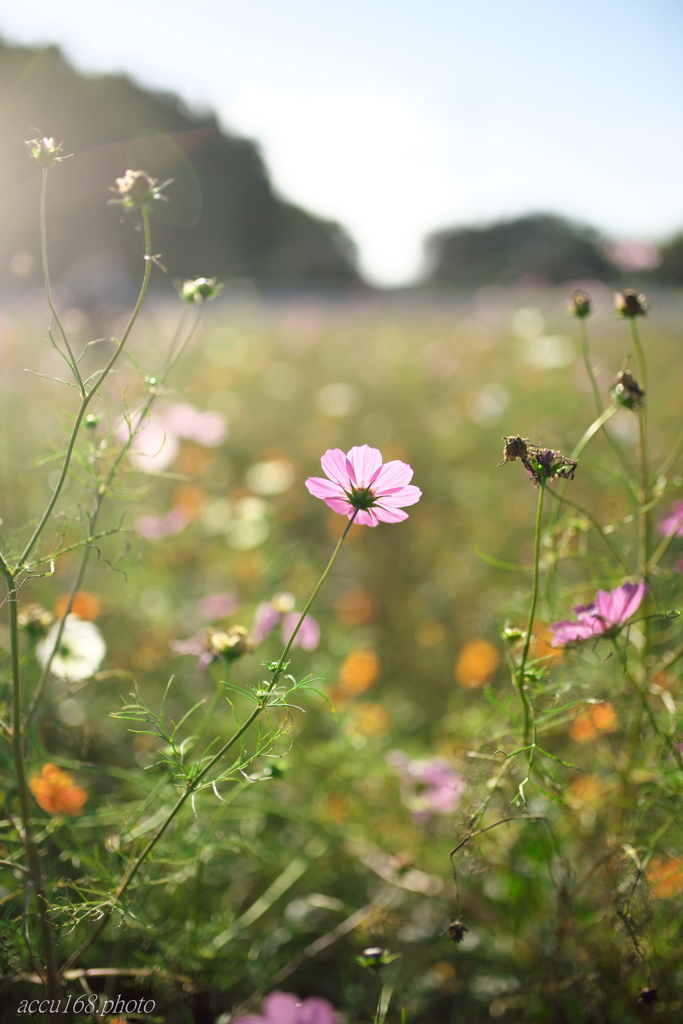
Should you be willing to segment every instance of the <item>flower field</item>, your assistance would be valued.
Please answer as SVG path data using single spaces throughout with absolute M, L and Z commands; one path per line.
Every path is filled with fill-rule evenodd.
M 129 322 L 123 310 L 62 310 L 63 326 L 79 362 L 47 343 L 44 299 L 4 314 L 2 424 L 3 572 L 18 612 L 3 625 L 3 836 L 0 840 L 2 1005 L 84 991 L 101 1013 L 113 992 L 155 1001 L 154 1012 L 131 1011 L 130 1020 L 301 1022 L 615 1021 L 672 1020 L 681 1010 L 680 922 L 683 869 L 681 729 L 679 725 L 681 548 L 680 294 L 652 295 L 644 318 L 597 283 L 587 285 L 593 315 L 569 318 L 564 292 L 487 288 L 449 300 L 365 294 L 343 303 L 304 297 L 265 301 L 230 289 L 203 310 L 205 295 L 151 300 L 133 326 L 127 348 L 105 380 L 97 378 Z M 100 383 L 78 432 L 79 381 Z M 59 480 L 69 436 L 76 437 L 67 474 Z M 56 487 L 59 495 L 41 527 L 39 517 Z

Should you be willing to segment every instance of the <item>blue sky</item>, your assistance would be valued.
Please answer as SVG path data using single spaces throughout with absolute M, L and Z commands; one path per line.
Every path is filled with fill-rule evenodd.
M 0 33 L 7 41 L 28 44 L 58 43 L 77 67 L 87 71 L 126 71 L 147 86 L 176 91 L 195 107 L 215 109 L 224 125 L 259 141 L 278 189 L 288 198 L 346 225 L 360 246 L 363 268 L 377 283 L 398 283 L 412 279 L 421 267 L 423 237 L 433 228 L 482 222 L 530 211 L 550 210 L 590 222 L 614 238 L 662 239 L 683 228 L 683 60 L 683 5 L 675 0 L 326 0 L 117 0 L 113 5 L 91 0 L 31 0 L 30 4 L 4 4 L 0 12 Z

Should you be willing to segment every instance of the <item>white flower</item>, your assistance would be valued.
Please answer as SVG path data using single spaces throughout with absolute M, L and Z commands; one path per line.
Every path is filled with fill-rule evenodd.
M 67 617 L 59 647 L 52 661 L 50 671 L 57 678 L 72 682 L 88 679 L 99 669 L 106 652 L 106 645 L 98 627 L 92 622 L 80 619 L 79 615 L 71 614 Z M 47 665 L 51 653 L 54 646 L 61 623 L 56 621 L 45 638 L 36 645 L 36 656 L 43 668 Z

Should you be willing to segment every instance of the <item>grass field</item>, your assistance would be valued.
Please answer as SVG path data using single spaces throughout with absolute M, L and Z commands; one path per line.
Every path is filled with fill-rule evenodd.
M 579 343 L 579 323 L 567 316 L 565 292 L 490 288 L 451 299 L 367 296 L 344 304 L 305 298 L 271 301 L 226 296 L 211 306 L 152 412 L 160 428 L 151 474 L 129 455 L 97 528 L 102 533 L 74 611 L 97 622 L 107 644 L 107 656 L 93 679 L 48 681 L 28 746 L 29 775 L 48 761 L 69 772 L 88 797 L 80 816 L 50 815 L 33 806 L 48 861 L 62 956 L 78 947 L 123 870 L 168 812 L 178 791 L 162 758 L 171 748 L 137 724 L 110 715 L 137 687 L 150 710 L 166 699 L 167 723 L 204 701 L 178 732 L 220 744 L 248 714 L 248 697 L 226 687 L 223 662 L 204 668 L 171 647 L 208 626 L 254 629 L 259 604 L 301 612 L 347 521 L 305 490 L 326 449 L 367 444 L 411 465 L 422 497 L 402 524 L 353 528 L 312 613 L 322 633 L 316 650 L 293 649 L 289 672 L 312 684 L 248 734 L 233 775 L 189 801 L 128 890 L 128 902 L 84 956 L 82 967 L 164 968 L 166 980 L 109 979 L 107 991 L 154 992 L 163 1021 L 212 1021 L 238 1005 L 258 1012 L 258 997 L 274 989 L 327 998 L 349 1024 L 373 1020 L 426 1022 L 650 1020 L 655 1009 L 637 993 L 658 989 L 663 1020 L 681 1011 L 680 934 L 683 840 L 676 808 L 683 776 L 662 736 L 678 741 L 679 627 L 674 618 L 655 620 L 644 700 L 663 735 L 654 732 L 610 647 L 550 648 L 548 625 L 638 573 L 638 524 L 631 493 L 638 488 L 638 414 L 620 408 L 607 425 L 629 472 L 600 431 L 584 450 L 574 480 L 552 484 L 578 504 L 560 510 L 547 495 L 529 683 L 544 753 L 525 806 L 517 799 L 524 758 L 503 757 L 523 745 L 519 700 L 509 676 L 521 647 L 500 637 L 505 626 L 525 631 L 532 585 L 537 492 L 520 462 L 502 464 L 504 435 L 519 435 L 569 456 L 597 414 Z M 1 344 L 6 368 L 0 412 L 3 531 L 20 544 L 47 497 L 77 405 L 73 389 L 23 371 L 62 376 L 59 357 L 41 339 L 46 321 L 32 310 L 6 317 Z M 50 554 L 82 540 L 95 469 L 121 446 L 122 402 L 136 410 L 160 367 L 177 314 L 173 304 L 151 303 L 134 329 L 129 355 L 108 378 L 47 532 L 33 574 L 48 571 Z M 680 293 L 661 293 L 639 326 L 648 362 L 647 425 L 653 525 L 681 496 L 680 464 L 657 474 L 680 434 Z M 588 334 L 602 402 L 628 354 L 636 367 L 629 324 L 613 316 L 611 293 L 596 283 Z M 59 556 L 53 574 L 25 580 L 19 602 L 57 610 L 73 584 L 81 548 Z M 5 975 L 27 972 L 21 899 L 4 873 Z M 649 578 L 651 614 L 676 609 L 681 597 L 676 538 Z M 248 689 L 283 650 L 280 624 L 230 670 L 230 684 Z M 401 955 L 379 971 L 390 1009 L 376 1010 L 376 974 L 353 959 L 375 945 Z M 77 349 L 96 333 L 121 335 L 116 320 L 94 323 L 80 310 L 65 314 Z M 448 854 L 473 828 L 521 816 L 470 841 L 457 856 L 458 894 Z M 40 676 L 31 640 L 22 649 L 29 694 Z M 90 347 L 82 365 L 93 373 L 111 342 Z M 5 991 L 6 1007 L 32 988 L 26 981 Z M 457 918 L 469 929 L 458 944 L 445 931 Z M 0 845 L 0 856 L 14 860 L 17 836 Z M 636 624 L 628 657 L 643 650 Z

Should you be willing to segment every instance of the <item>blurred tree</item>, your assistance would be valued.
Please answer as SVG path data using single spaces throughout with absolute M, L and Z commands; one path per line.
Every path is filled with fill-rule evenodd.
M 615 269 L 602 252 L 598 233 L 590 228 L 551 214 L 534 214 L 480 228 L 457 228 L 437 231 L 425 241 L 430 268 L 425 283 L 438 286 L 467 287 L 491 283 L 506 285 L 525 279 L 541 285 L 562 283 L 568 280 L 590 277 L 606 280 L 614 278 Z
M 269 287 L 343 287 L 358 279 L 354 246 L 342 227 L 318 218 L 284 201 L 275 193 L 256 143 L 221 129 L 214 114 L 190 112 L 176 95 L 146 91 L 124 75 L 84 76 L 73 69 L 55 46 L 34 50 L 0 43 L 0 130 L 3 142 L 0 158 L 0 215 L 4 227 L 0 241 L 0 286 L 24 280 L 29 286 L 40 280 L 40 251 L 37 212 L 40 178 L 38 166 L 25 155 L 23 140 L 45 134 L 65 143 L 64 152 L 77 154 L 66 173 L 58 166 L 50 175 L 49 250 L 53 278 L 67 287 L 75 304 L 88 304 L 125 298 L 140 269 L 140 249 L 129 229 L 122 229 L 120 208 L 106 206 L 109 186 L 128 168 L 143 169 L 162 180 L 174 179 L 167 192 L 172 202 L 155 205 L 154 246 L 172 277 L 219 276 L 223 279 L 247 278 Z
M 679 285 L 683 285 L 683 232 L 676 235 L 661 247 L 662 260 L 657 270 L 657 274 L 665 283 Z

